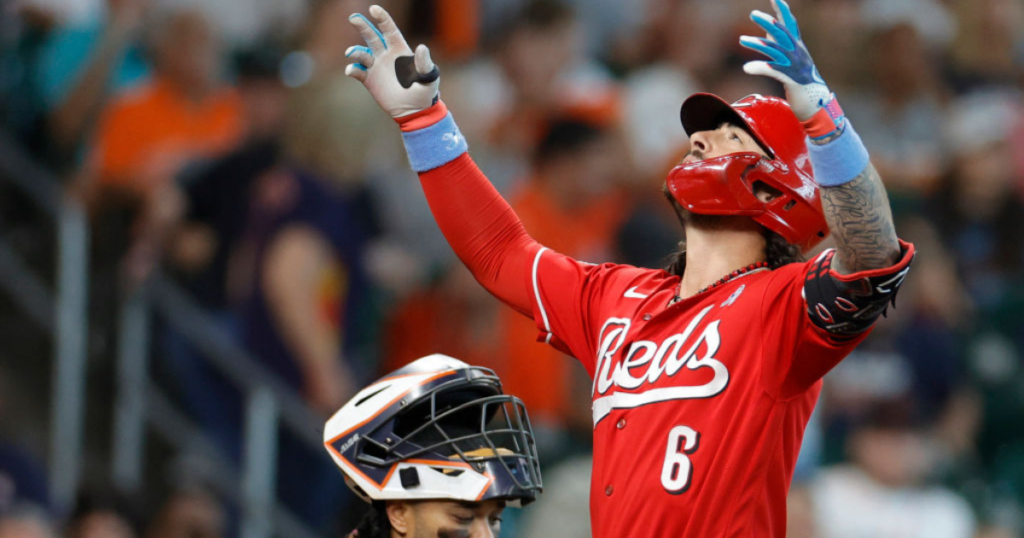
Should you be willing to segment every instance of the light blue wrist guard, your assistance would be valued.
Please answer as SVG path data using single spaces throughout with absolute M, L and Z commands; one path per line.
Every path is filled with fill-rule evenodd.
M 808 139 L 807 144 L 816 182 L 823 187 L 833 187 L 842 185 L 851 181 L 860 175 L 868 165 L 870 161 L 868 153 L 859 136 L 847 118 L 843 132 L 835 139 L 823 145 L 818 145 Z
M 425 128 L 403 133 L 404 143 L 412 169 L 417 173 L 427 171 L 441 166 L 453 160 L 468 150 L 468 146 L 464 137 L 455 122 L 450 112 L 440 121 Z

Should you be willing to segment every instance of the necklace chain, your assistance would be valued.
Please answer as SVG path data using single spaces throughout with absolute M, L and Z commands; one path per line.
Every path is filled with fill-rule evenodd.
M 701 294 L 711 289 L 726 283 L 738 277 L 768 269 L 768 263 L 765 261 L 760 261 L 742 268 L 732 271 L 713 283 L 699 290 L 696 295 Z M 681 293 L 682 282 L 681 281 L 674 298 L 670 301 L 670 305 L 682 300 Z

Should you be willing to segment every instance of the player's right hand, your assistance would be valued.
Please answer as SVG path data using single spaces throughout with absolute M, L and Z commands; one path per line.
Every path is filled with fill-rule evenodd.
M 355 61 L 346 67 L 345 74 L 362 82 L 380 106 L 395 119 L 424 110 L 436 103 L 439 97 L 439 70 L 431 59 L 428 47 L 419 44 L 414 54 L 389 14 L 381 6 L 374 5 L 369 8 L 370 19 L 359 13 L 350 16 L 349 21 L 359 32 L 366 42 L 366 46 L 356 45 L 346 49 L 346 57 Z

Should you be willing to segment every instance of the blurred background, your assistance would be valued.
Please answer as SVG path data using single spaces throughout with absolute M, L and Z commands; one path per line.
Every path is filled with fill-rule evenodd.
M 362 385 L 420 356 L 439 351 L 497 371 L 510 391 L 526 401 L 540 440 L 546 491 L 540 503 L 506 513 L 503 537 L 589 537 L 587 498 L 590 460 L 589 381 L 581 367 L 535 340 L 535 325 L 490 298 L 453 256 L 433 222 L 394 125 L 357 82 L 343 77 L 345 48 L 361 41 L 346 19 L 370 6 L 363 0 L 0 0 L 0 537 L 177 538 L 342 536 L 363 510 L 320 446 L 323 420 Z M 920 254 L 896 306 L 865 343 L 830 374 L 807 433 L 790 500 L 789 537 L 1020 537 L 1024 531 L 1024 106 L 1024 0 L 791 0 L 809 49 L 864 139 L 888 187 L 901 237 L 916 243 Z M 540 243 L 580 259 L 662 267 L 679 240 L 679 227 L 659 187 L 687 147 L 676 110 L 692 91 L 715 91 L 731 101 L 751 93 L 780 95 L 781 86 L 741 72 L 750 52 L 737 46 L 738 35 L 760 33 L 747 17 L 751 9 L 771 10 L 766 0 L 383 0 L 411 43 L 427 42 L 443 72 L 442 91 L 480 164 Z

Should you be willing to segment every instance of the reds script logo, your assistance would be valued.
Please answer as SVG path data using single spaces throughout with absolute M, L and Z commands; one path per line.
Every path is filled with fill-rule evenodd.
M 609 318 L 604 324 L 599 335 L 599 347 L 593 391 L 593 420 L 595 425 L 614 409 L 634 408 L 652 403 L 681 399 L 708 398 L 721 393 L 729 382 L 729 372 L 723 363 L 714 358 L 720 347 L 719 319 L 709 323 L 695 340 L 689 343 L 696 328 L 713 307 L 712 305 L 703 309 L 689 324 L 683 332 L 670 336 L 660 343 L 643 340 L 633 342 L 621 362 L 615 363 L 614 358 L 624 343 L 631 324 L 628 318 Z M 685 367 L 691 371 L 709 367 L 714 373 L 713 379 L 702 385 L 689 385 L 653 388 L 662 376 L 673 377 Z M 643 392 L 617 392 L 612 387 L 628 390 L 638 389 L 646 385 L 652 386 Z M 698 351 L 704 349 L 702 356 L 697 356 Z

